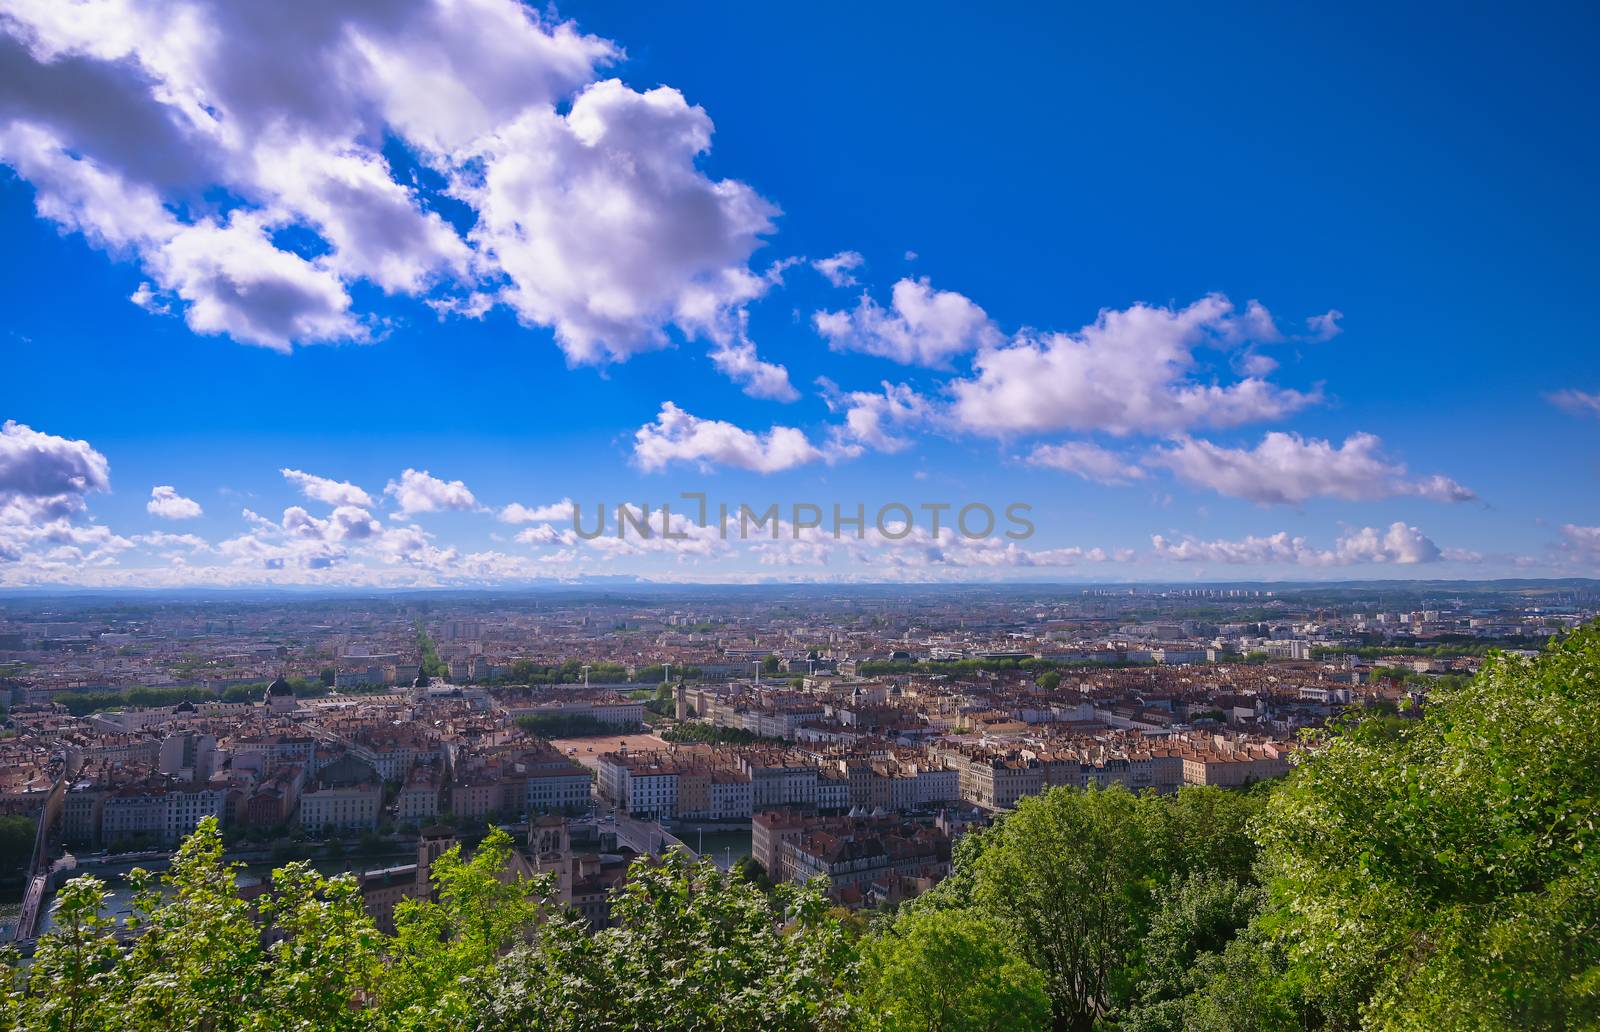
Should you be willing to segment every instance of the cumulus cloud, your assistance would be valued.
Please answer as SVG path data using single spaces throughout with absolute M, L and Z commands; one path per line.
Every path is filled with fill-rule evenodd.
M 1369 562 L 1407 564 L 1432 562 L 1440 559 L 1443 555 L 1434 542 L 1413 526 L 1397 521 L 1382 531 L 1370 527 L 1352 531 L 1338 539 L 1335 552 L 1341 562 L 1348 563 Z M 1457 558 L 1465 558 L 1464 554 L 1457 552 Z
M 9 419 L 0 428 L 0 500 L 23 499 L 73 509 L 82 508 L 82 496 L 90 491 L 110 491 L 109 462 L 85 440 L 73 440 L 40 432 Z
M 179 311 L 192 329 L 283 350 L 299 343 L 372 339 L 375 325 L 352 299 L 356 284 L 426 300 L 442 313 L 482 314 L 490 304 L 506 304 L 524 324 L 550 328 L 572 362 L 606 361 L 665 344 L 667 327 L 722 343 L 742 306 L 771 286 L 748 262 L 772 227 L 776 208 L 739 181 L 706 177 L 696 163 L 711 145 L 711 118 L 669 86 L 640 92 L 597 74 L 619 48 L 513 0 L 422 0 L 404 5 L 335 0 L 285 16 L 271 6 L 200 0 L 151 5 L 128 0 L 22 0 L 0 21 L 0 159 L 33 185 L 39 215 L 142 267 L 147 278 L 133 299 L 148 311 Z M 440 211 L 462 211 L 454 225 Z
M 1153 454 L 1150 463 L 1170 470 L 1187 483 L 1263 504 L 1297 504 L 1318 496 L 1361 501 L 1405 494 L 1449 503 L 1474 499 L 1474 493 L 1447 477 L 1435 475 L 1415 480 L 1407 479 L 1405 465 L 1384 457 L 1380 438 L 1366 433 L 1351 434 L 1339 447 L 1320 439 L 1305 439 L 1294 433 L 1269 432 L 1254 449 L 1229 449 L 1207 441 L 1185 438 Z
M 853 311 L 816 312 L 812 318 L 816 328 L 833 350 L 862 352 L 909 365 L 944 367 L 953 356 L 999 343 L 1001 336 L 981 307 L 959 293 L 932 289 L 929 280 L 904 278 L 894 284 L 890 309 L 885 310 L 864 293 Z
M 931 417 L 932 409 L 928 402 L 910 386 L 882 381 L 878 392 L 864 391 L 844 392 L 827 377 L 818 377 L 817 384 L 830 411 L 844 413 L 844 424 L 834 429 L 834 440 L 841 455 L 852 455 L 863 447 L 890 453 L 902 451 L 912 444 L 902 433 L 925 422 Z
M 1256 375 L 1225 385 L 1198 379 L 1196 350 L 1203 346 L 1231 348 L 1266 334 L 1272 319 L 1254 303 L 1242 314 L 1222 295 L 1212 295 L 1179 310 L 1140 304 L 1121 311 L 1103 310 L 1095 322 L 1077 332 L 1019 336 L 1009 343 L 980 351 L 974 359 L 975 377 L 954 382 L 952 415 L 957 424 L 976 433 L 998 435 L 1065 430 L 1100 431 L 1117 435 L 1176 432 L 1199 426 L 1223 427 L 1281 417 L 1316 401 L 1318 395 L 1279 387 Z
M 1026 459 L 1030 465 L 1054 469 L 1074 474 L 1084 479 L 1105 484 L 1123 484 L 1145 478 L 1145 471 L 1137 465 L 1129 462 L 1121 456 L 1092 443 L 1083 441 L 1071 441 L 1053 445 L 1038 445 Z
M 200 504 L 191 499 L 178 494 L 172 485 L 157 485 L 152 488 L 150 500 L 146 503 L 146 509 L 150 514 L 164 519 L 179 520 L 199 517 L 204 513 Z
M 516 524 L 571 520 L 574 509 L 574 502 L 569 498 L 564 498 L 557 502 L 546 505 L 529 507 L 519 503 L 512 503 L 502 508 L 497 515 L 498 519 L 505 523 Z
M 0 563 L 18 563 L 26 560 L 52 567 L 112 561 L 117 553 L 133 546 L 131 542 L 100 526 L 83 523 L 87 493 L 110 491 L 110 475 L 108 459 L 86 442 L 43 433 L 13 420 L 0 425 Z
M 451 510 L 472 510 L 478 507 L 475 496 L 462 481 L 445 481 L 433 476 L 429 472 L 406 468 L 398 481 L 390 480 L 383 493 L 394 497 L 399 509 L 392 518 L 405 518 L 415 514 Z
M 370 495 L 363 489 L 351 483 L 318 476 L 290 468 L 283 468 L 279 471 L 285 479 L 295 486 L 309 499 L 337 506 L 343 505 L 348 506 L 371 507 L 374 503 Z
M 1371 563 L 1413 564 L 1434 562 L 1442 557 L 1441 549 L 1415 527 L 1397 521 L 1385 529 L 1363 528 L 1351 530 L 1340 536 L 1332 549 L 1318 549 L 1309 544 L 1306 538 L 1282 532 L 1266 536 L 1250 536 L 1234 541 L 1220 539 L 1205 542 L 1188 536 L 1174 541 L 1157 534 L 1152 537 L 1152 544 L 1157 557 L 1180 562 L 1202 562 L 1226 564 L 1332 566 Z
M 1547 400 L 1564 411 L 1577 416 L 1588 416 L 1600 418 L 1600 392 L 1586 392 L 1575 389 L 1564 389 L 1546 395 Z
M 830 257 L 816 260 L 811 263 L 813 268 L 821 274 L 835 287 L 855 286 L 858 282 L 852 272 L 864 265 L 865 261 L 862 255 L 854 251 L 842 251 Z
M 771 228 L 776 208 L 738 181 L 711 181 L 696 169 L 695 158 L 708 149 L 713 125 L 703 109 L 690 105 L 678 91 L 663 86 L 641 94 L 612 79 L 581 90 L 565 117 L 548 108 L 535 109 L 498 130 L 482 144 L 487 163 L 481 178 L 460 177 L 458 194 L 477 209 L 478 221 L 470 236 L 512 281 L 500 294 L 525 323 L 551 327 L 572 362 L 603 361 L 666 344 L 665 323 L 700 329 L 714 323 L 717 314 L 760 295 L 768 283 L 748 270 L 748 259 Z
M 754 343 L 742 335 L 717 344 L 709 351 L 709 356 L 717 369 L 731 380 L 741 386 L 745 394 L 760 399 L 787 402 L 797 401 L 800 396 L 790 382 L 787 370 L 784 366 L 759 359 Z
M 655 471 L 675 462 L 691 462 L 702 466 L 723 465 L 764 473 L 777 472 L 826 458 L 826 453 L 813 444 L 800 429 L 776 425 L 764 434 L 749 431 L 727 422 L 696 417 L 669 401 L 663 403 L 656 420 L 642 427 L 636 432 L 633 452 L 635 461 L 642 470 Z

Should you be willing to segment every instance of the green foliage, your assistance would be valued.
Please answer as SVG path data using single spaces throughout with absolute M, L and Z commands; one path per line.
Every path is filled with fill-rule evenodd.
M 1059 671 L 1051 670 L 1041 675 L 1037 681 L 1039 687 L 1047 691 L 1054 691 L 1058 689 L 1062 679 Z
M 1008 929 L 998 921 L 972 909 L 921 909 L 903 911 L 882 934 L 862 943 L 859 987 L 854 998 L 863 1026 L 890 1032 L 992 1032 L 1049 1028 L 1051 1012 L 1044 976 L 1013 947 Z
M 1534 662 L 1503 655 L 1491 658 L 1471 687 L 1436 690 L 1425 718 L 1398 729 L 1340 734 L 1274 793 L 1260 830 L 1285 942 L 1315 1001 L 1333 1023 L 1388 1028 L 1591 1027 L 1600 1021 L 1600 888 L 1600 628 L 1591 626 L 1552 646 Z
M 775 886 L 764 865 L 752 855 L 745 855 L 733 864 L 732 870 L 746 881 L 766 891 L 770 891 Z
M 1186 1027 L 1184 998 L 1205 983 L 1204 975 L 1260 909 L 1265 897 L 1260 889 L 1201 867 L 1188 877 L 1175 879 L 1158 893 L 1157 906 L 1139 948 L 1140 963 L 1131 1006 L 1118 1022 L 1121 1029 L 1154 1032 L 1158 1029 L 1179 1030 Z
M 681 744 L 699 743 L 708 744 L 752 744 L 765 741 L 781 741 L 745 729 L 722 727 L 698 721 L 684 721 L 662 730 L 659 735 L 666 741 Z
M 217 698 L 212 692 L 200 687 L 160 688 L 141 687 L 119 692 L 70 692 L 57 695 L 54 699 L 76 717 L 95 712 L 134 707 L 159 707 L 172 706 L 185 701 L 194 702 L 213 701 Z
M 1176 884 L 1198 872 L 1247 884 L 1256 853 L 1247 826 L 1261 804 L 1256 796 L 1213 788 L 1187 788 L 1172 796 L 1138 796 L 1118 787 L 1087 791 L 1059 788 L 1023 800 L 985 832 L 963 836 L 956 844 L 952 875 L 912 910 L 973 908 L 1002 925 L 1022 956 L 1043 975 L 1056 1027 L 1082 1029 L 1136 1001 L 1140 978 L 1150 962 L 1143 955 L 1143 939 Z
M 841 991 L 851 960 L 851 947 L 842 929 L 829 915 L 826 900 L 815 889 L 778 885 L 770 897 L 744 879 L 674 851 L 658 862 L 637 861 L 625 889 L 613 904 L 614 925 L 590 937 L 570 918 L 554 918 L 542 928 L 539 944 L 511 951 L 487 983 L 480 1028 L 495 1030 L 645 1029 L 684 1032 L 703 1030 L 806 1030 L 844 1027 L 849 1011 Z
M 36 825 L 33 819 L 18 815 L 0 815 L 0 879 L 23 876 L 31 856 L 36 836 Z
M 590 680 L 597 683 L 625 683 L 658 684 L 666 679 L 667 669 L 659 664 L 638 669 L 631 676 L 625 666 L 616 663 L 599 661 L 587 663 L 579 660 L 569 660 L 559 664 L 541 664 L 528 660 L 518 660 L 512 664 L 509 675 L 495 679 L 505 684 L 520 685 L 573 683 L 583 680 L 583 668 L 588 665 Z M 673 665 L 670 672 L 674 678 L 697 678 L 703 673 L 698 667 Z
M 480 996 L 488 991 L 483 982 L 503 954 L 532 937 L 551 886 L 548 879 L 534 884 L 507 877 L 513 844 L 504 830 L 494 829 L 469 859 L 463 859 L 457 846 L 434 860 L 431 869 L 439 900 L 409 899 L 395 906 L 396 935 L 390 944 L 391 969 L 379 988 L 380 1009 L 392 1014 L 395 1028 L 416 1029 L 468 1027 Z
M 1090 660 L 1058 661 L 1029 657 L 1020 659 L 1012 658 L 946 660 L 922 662 L 906 660 L 873 660 L 860 663 L 857 672 L 862 676 L 877 676 L 897 674 L 972 674 L 984 672 L 1037 671 L 1041 672 L 1079 669 L 1114 669 L 1151 666 L 1152 662 L 1136 661 L 1122 661 L 1102 662 Z
M 22 983 L 15 955 L 8 956 L 7 981 L 12 1027 L 47 1032 L 80 1032 L 115 1027 L 112 1019 L 124 976 L 117 964 L 121 952 L 114 937 L 114 922 L 100 914 L 105 895 L 104 883 L 88 877 L 71 880 L 56 896 L 54 932 L 40 939 L 26 976 L 27 994 L 15 991 Z
M 367 914 L 354 876 L 326 878 L 305 863 L 290 863 L 273 872 L 270 892 L 252 904 L 241 898 L 214 821 L 207 819 L 180 849 L 164 877 L 137 871 L 131 945 L 118 945 L 113 920 L 104 916 L 105 885 L 89 877 L 73 879 L 58 893 L 54 929 L 39 940 L 31 967 L 23 969 L 14 953 L 0 953 L 0 1030 L 276 1032 L 571 1029 L 810 1029 L 843 1027 L 849 1010 L 841 989 L 852 964 L 852 946 L 819 891 L 785 884 L 767 892 L 741 877 L 675 853 L 660 861 L 640 860 L 613 906 L 617 926 L 590 937 L 585 922 L 551 903 L 552 878 L 515 878 L 512 839 L 493 829 L 469 858 L 453 847 L 430 864 L 435 899 L 408 899 L 395 906 L 396 934 L 384 935 Z
M 631 729 L 584 714 L 539 714 L 519 717 L 516 722 L 521 729 L 535 735 L 550 738 L 595 736 L 627 732 Z
M 262 681 L 257 683 L 229 686 L 218 695 L 202 687 L 138 687 L 120 691 L 96 692 L 68 692 L 55 696 L 56 700 L 75 716 L 82 716 L 90 713 L 129 708 L 153 708 L 174 706 L 183 702 L 261 702 L 269 682 Z M 330 689 L 320 679 L 288 678 L 297 698 L 313 698 L 327 695 Z
M 435 643 L 419 619 L 414 622 L 415 637 L 419 653 L 419 671 L 422 676 L 444 678 L 448 676 L 448 666 L 439 657 Z

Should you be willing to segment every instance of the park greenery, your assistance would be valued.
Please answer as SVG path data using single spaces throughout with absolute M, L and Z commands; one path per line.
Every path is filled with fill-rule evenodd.
M 629 669 L 618 662 L 584 662 L 574 659 L 547 664 L 519 658 L 504 677 L 493 678 L 494 682 L 506 685 L 573 685 L 584 680 L 584 667 L 589 667 L 589 681 L 598 685 L 653 685 L 663 680 L 670 671 L 660 665 L 639 668 L 629 675 Z M 672 667 L 672 677 L 699 677 L 699 667 Z
M 987 672 L 1002 672 L 1025 671 L 1044 673 L 1063 670 L 1110 669 L 1151 666 L 1151 661 L 1052 660 L 1035 657 L 998 657 L 943 660 L 871 660 L 860 663 L 857 671 L 860 676 L 913 675 L 970 675 Z
M 75 716 L 120 709 L 170 707 L 185 702 L 198 704 L 204 702 L 261 702 L 269 682 L 263 680 L 246 684 L 230 685 L 218 693 L 201 686 L 157 687 L 137 687 L 119 691 L 64 692 L 54 699 Z M 286 678 L 297 698 L 317 698 L 329 694 L 331 688 L 321 679 Z
M 13 959 L 0 987 L 0 1029 L 730 1029 L 988 1030 L 1046 1028 L 1075 1032 L 1600 1029 L 1600 626 L 1555 641 L 1537 660 L 1494 654 L 1471 684 L 1435 686 L 1419 720 L 1359 712 L 1321 732 L 1290 776 L 1240 792 L 1195 786 L 1167 796 L 1059 788 L 1031 798 L 956 844 L 951 874 L 928 894 L 866 920 L 830 907 L 816 886 L 773 885 L 754 862 L 726 874 L 682 855 L 637 862 L 614 908 L 614 926 L 593 935 L 549 901 L 550 884 L 509 878 L 510 838 L 493 831 L 467 859 L 452 851 L 433 866 L 436 899 L 401 903 L 392 936 L 365 916 L 355 884 L 290 863 L 273 877 L 273 893 L 252 904 L 239 899 L 209 821 L 184 844 L 163 883 L 139 874 L 130 941 L 119 943 L 100 911 L 103 885 L 79 877 L 58 894 L 57 929 L 40 939 L 30 969 Z
M 435 643 L 419 618 L 414 623 L 415 638 L 419 654 L 419 675 L 426 677 L 448 678 L 448 667 L 439 656 Z
M 628 733 L 629 729 L 586 714 L 565 714 L 555 713 L 522 716 L 515 721 L 521 729 L 535 735 L 547 738 L 575 738 Z
M 723 727 L 700 721 L 686 721 L 676 723 L 659 731 L 660 737 L 666 741 L 677 744 L 728 744 L 743 745 L 764 742 L 782 742 L 782 740 L 769 738 L 743 728 Z

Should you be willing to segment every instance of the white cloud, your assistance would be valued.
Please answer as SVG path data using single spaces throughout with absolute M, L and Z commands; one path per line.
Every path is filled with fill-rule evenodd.
M 708 354 L 716 368 L 731 380 L 741 385 L 745 394 L 760 399 L 788 402 L 796 401 L 800 396 L 790 382 L 785 366 L 764 361 L 758 357 L 754 343 L 741 335 L 715 345 Z
M 1045 467 L 1075 474 L 1083 479 L 1105 484 L 1121 484 L 1145 478 L 1145 471 L 1123 457 L 1090 442 L 1070 441 L 1052 445 L 1038 445 L 1026 460 L 1031 465 Z
M 1584 526 L 1573 524 L 1565 524 L 1560 527 L 1561 548 L 1569 558 L 1587 564 L 1600 565 L 1600 526 Z
M 1332 549 L 1318 549 L 1310 545 L 1306 538 L 1282 532 L 1267 536 L 1249 536 L 1236 541 L 1222 540 L 1202 541 L 1188 536 L 1174 542 L 1161 535 L 1152 536 L 1152 544 L 1157 557 L 1180 562 L 1202 562 L 1226 564 L 1332 566 L 1372 563 L 1412 564 L 1434 562 L 1442 557 L 1441 550 L 1415 527 L 1397 521 L 1386 529 L 1362 528 L 1349 531 L 1339 537 Z
M 109 462 L 87 442 L 47 434 L 12 420 L 0 426 L 0 563 L 30 563 L 53 569 L 77 564 L 113 562 L 116 554 L 134 545 L 105 527 L 82 523 L 88 493 L 110 491 Z
M 559 531 L 550 524 L 545 523 L 525 529 L 517 533 L 514 538 L 517 542 L 525 544 L 547 545 L 557 543 L 571 546 L 577 543 L 579 537 L 571 530 Z
M 569 498 L 564 498 L 558 502 L 546 505 L 530 507 L 517 503 L 512 503 L 502 508 L 497 515 L 502 522 L 513 524 L 571 520 L 574 509 L 574 502 Z
M 640 428 L 635 434 L 634 457 L 641 469 L 648 471 L 658 470 L 674 462 L 689 462 L 707 466 L 718 464 L 764 473 L 781 471 L 829 457 L 823 451 L 811 443 L 802 431 L 792 427 L 774 426 L 764 434 L 748 431 L 728 422 L 697 418 L 669 401 L 663 404 L 656 420 Z
M 1103 310 L 1095 322 L 1076 333 L 1018 337 L 1007 345 L 981 350 L 974 360 L 976 378 L 954 382 L 952 415 L 957 424 L 977 433 L 998 435 L 1065 430 L 1100 431 L 1117 435 L 1174 432 L 1200 426 L 1221 427 L 1284 416 L 1317 400 L 1317 394 L 1281 388 L 1254 376 L 1224 386 L 1197 379 L 1196 348 L 1233 347 L 1262 332 L 1271 320 L 1250 308 L 1240 317 L 1226 297 L 1212 295 L 1179 310 L 1140 304 L 1121 311 Z
M 1292 433 L 1268 432 L 1254 449 L 1230 449 L 1202 440 L 1184 438 L 1152 455 L 1150 464 L 1167 468 L 1187 483 L 1263 504 L 1298 504 L 1315 497 L 1367 500 L 1399 495 L 1411 495 L 1439 501 L 1465 501 L 1474 499 L 1474 493 L 1441 474 L 1408 481 L 1404 464 L 1384 457 L 1380 438 L 1366 433 L 1351 434 L 1339 447 L 1326 440 L 1304 438 Z
M 192 551 L 205 551 L 210 549 L 210 543 L 195 534 L 176 534 L 158 531 L 146 534 L 136 535 L 131 539 L 137 545 L 151 549 L 178 549 Z
M 821 274 L 835 287 L 845 287 L 857 285 L 853 271 L 863 266 L 865 261 L 862 255 L 854 251 L 842 251 L 832 256 L 811 262 L 813 268 Z
M 163 519 L 178 520 L 200 517 L 203 512 L 202 507 L 192 499 L 179 495 L 172 485 L 157 485 L 151 489 L 151 499 L 147 502 L 146 509 L 148 513 Z
M 40 432 L 9 419 L 0 428 L 0 505 L 9 500 L 27 500 L 60 511 L 81 509 L 83 494 L 110 490 L 109 465 L 107 458 L 84 440 L 73 440 Z
M 363 489 L 353 484 L 313 475 L 296 469 L 283 468 L 279 471 L 283 477 L 298 488 L 309 499 L 337 506 L 341 505 L 369 507 L 374 504 L 370 495 Z
M 861 446 L 888 453 L 900 452 L 912 443 L 901 432 L 926 422 L 931 417 L 931 408 L 927 401 L 908 385 L 881 381 L 879 392 L 861 391 L 845 392 L 825 376 L 816 380 L 830 411 L 845 413 L 844 424 L 834 430 L 835 443 L 841 455 L 850 455 Z
M 1600 417 L 1600 392 L 1586 392 L 1575 389 L 1565 389 L 1545 395 L 1548 401 L 1572 415 Z
M 462 481 L 445 481 L 432 476 L 429 472 L 406 468 L 399 481 L 390 480 L 383 493 L 394 496 L 399 508 L 392 518 L 404 518 L 415 514 L 449 510 L 472 510 L 477 508 L 476 498 Z
M 666 326 L 722 344 L 741 307 L 768 289 L 772 280 L 749 271 L 749 258 L 773 227 L 774 207 L 741 182 L 710 179 L 696 167 L 713 134 L 709 117 L 668 86 L 640 93 L 614 80 L 597 81 L 597 69 L 619 56 L 619 48 L 513 0 L 417 0 L 403 5 L 334 0 L 286 17 L 267 6 L 206 0 L 154 6 L 129 0 L 18 0 L 0 25 L 0 157 L 33 185 L 39 215 L 144 268 L 147 278 L 133 299 L 150 312 L 179 311 L 194 330 L 279 349 L 298 343 L 372 339 L 375 328 L 351 298 L 354 284 L 421 297 L 442 313 L 482 314 L 491 301 L 508 305 L 524 323 L 550 328 L 573 363 L 615 359 L 666 343 Z M 469 208 L 465 237 L 439 214 L 442 196 Z M 420 179 L 390 165 L 391 143 L 428 170 Z
M 818 312 L 813 315 L 814 325 L 833 350 L 862 352 L 902 363 L 936 367 L 946 365 L 952 356 L 999 343 L 1001 336 L 982 309 L 958 292 L 933 290 L 927 278 L 917 279 L 903 278 L 894 285 L 890 310 L 885 310 L 864 293 L 853 311 Z
M 1342 563 L 1369 562 L 1407 564 L 1434 562 L 1442 557 L 1441 550 L 1415 527 L 1396 521 L 1383 531 L 1368 527 L 1352 531 L 1340 537 L 1336 545 L 1336 553 Z M 1464 554 L 1456 553 L 1454 558 L 1465 558 Z
M 1340 310 L 1334 309 L 1323 314 L 1311 316 L 1306 321 L 1310 337 L 1313 341 L 1328 341 L 1343 331 L 1338 322 L 1344 315 Z
M 764 293 L 769 282 L 749 272 L 748 259 L 771 229 L 776 209 L 740 182 L 708 180 L 695 166 L 697 156 L 709 148 L 712 124 L 703 109 L 689 105 L 678 91 L 662 86 L 641 94 L 612 79 L 584 88 L 565 117 L 549 109 L 534 109 L 482 141 L 485 166 L 481 177 L 458 176 L 456 192 L 479 213 L 471 238 L 511 280 L 500 296 L 525 323 L 551 327 L 571 362 L 614 360 L 668 342 L 662 327 L 669 322 L 691 331 L 705 331 L 727 312 Z

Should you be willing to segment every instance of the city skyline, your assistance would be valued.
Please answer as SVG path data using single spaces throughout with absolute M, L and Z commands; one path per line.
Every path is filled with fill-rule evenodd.
M 1598 209 L 1583 175 L 1592 166 L 1593 14 L 1577 11 L 1537 23 L 1500 14 L 1253 12 L 1225 20 L 1192 11 L 966 15 L 822 7 L 806 14 L 709 7 L 702 18 L 581 3 L 543 12 L 506 0 L 423 3 L 379 17 L 347 3 L 277 18 L 200 2 L 173 5 L 181 17 L 109 1 L 84 5 L 16 4 L 0 22 L 0 219 L 12 252 L 0 435 L 0 587 L 479 587 L 619 577 L 668 582 L 1209 582 L 1600 576 L 1600 385 L 1586 333 Z M 907 536 L 793 534 L 795 505 L 910 509 L 918 524 Z M 780 511 L 781 539 L 726 540 L 683 522 L 682 493 Z M 672 503 L 682 538 L 575 535 L 570 508 Z M 1027 539 L 928 531 L 926 504 L 1031 507 Z

